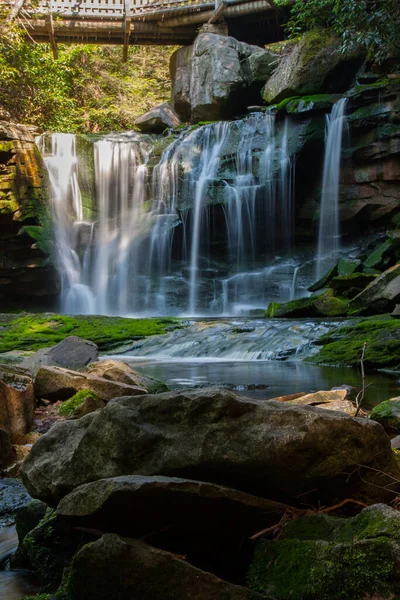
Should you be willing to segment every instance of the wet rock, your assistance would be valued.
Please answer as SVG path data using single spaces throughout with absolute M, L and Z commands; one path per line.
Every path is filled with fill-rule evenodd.
M 324 599 L 337 600 L 344 598 L 355 600 L 385 600 L 397 598 L 400 592 L 400 556 L 399 552 L 400 534 L 400 513 L 385 505 L 375 505 L 367 508 L 354 518 L 346 519 L 321 515 L 315 515 L 294 520 L 287 524 L 281 533 L 278 541 L 263 541 L 258 544 L 249 574 L 249 581 L 251 588 L 274 598 L 291 599 L 293 590 L 296 590 L 296 598 L 303 600 L 319 600 Z
M 15 522 L 15 517 L 18 510 L 32 501 L 31 497 L 21 482 L 17 479 L 5 478 L 7 479 L 0 479 L 0 528 L 11 525 Z
M 198 390 L 186 390 L 154 395 L 119 398 L 108 403 L 104 409 L 77 420 L 59 423 L 37 441 L 23 465 L 23 481 L 33 495 L 51 505 L 57 504 L 60 499 L 82 484 L 102 478 L 131 474 L 175 476 L 215 482 L 257 495 L 295 501 L 298 494 L 319 488 L 323 477 L 323 494 L 325 501 L 340 497 L 387 498 L 386 490 L 365 483 L 371 478 L 382 477 L 375 471 L 368 471 L 363 478 L 349 478 L 343 473 L 351 473 L 355 464 L 371 465 L 387 473 L 399 473 L 391 455 L 390 442 L 381 426 L 372 421 L 357 419 L 312 407 L 302 407 L 276 402 L 259 402 L 244 398 L 228 390 L 211 388 Z
M 178 115 L 172 107 L 166 102 L 160 104 L 136 119 L 135 124 L 143 133 L 162 133 L 165 129 L 178 127 L 181 123 Z
M 26 535 L 36 527 L 45 515 L 47 508 L 46 504 L 38 500 L 33 500 L 33 501 L 19 509 L 16 515 L 15 523 L 19 542 L 22 543 Z
M 197 568 L 186 562 L 184 558 L 152 547 L 140 541 L 121 537 L 114 534 L 106 534 L 99 540 L 83 547 L 73 559 L 68 580 L 67 590 L 72 600 L 108 600 L 112 597 L 120 599 L 130 598 L 147 599 L 150 593 L 152 598 L 161 598 L 165 600 L 202 600 L 209 598 L 215 600 L 260 600 L 266 597 L 239 586 L 233 585 Z
M 12 443 L 24 443 L 24 437 L 30 431 L 34 416 L 35 402 L 32 378 L 27 370 L 14 366 L 0 365 L 0 422 L 2 427 L 10 436 Z
M 361 314 L 376 314 L 389 312 L 393 311 L 396 305 L 400 300 L 400 263 L 387 270 L 381 275 L 375 279 L 360 293 L 352 300 L 352 306 Z
M 266 318 L 279 318 L 316 317 L 330 317 L 343 316 L 347 314 L 349 303 L 344 297 L 335 297 L 334 291 L 330 289 L 319 295 L 313 295 L 308 298 L 302 298 L 281 304 L 276 302 L 270 303 L 265 313 Z
M 92 362 L 98 359 L 98 346 L 89 340 L 85 340 L 77 336 L 68 336 L 61 342 L 50 348 L 41 349 L 33 355 L 25 359 L 21 364 L 22 367 L 31 369 L 35 372 L 42 366 L 56 366 L 74 370 L 82 369 Z
M 146 389 L 150 393 L 158 393 L 168 391 L 168 386 L 162 382 L 156 379 L 139 373 L 133 369 L 126 363 L 122 361 L 112 360 L 106 360 L 90 364 L 87 370 L 90 375 L 94 375 L 108 380 L 122 383 L 127 385 L 131 385 Z
M 94 375 L 83 373 L 57 367 L 41 367 L 38 372 L 35 379 L 35 392 L 37 397 L 48 399 L 52 401 L 61 400 L 65 400 L 72 397 L 80 390 L 89 390 L 95 394 L 102 400 L 106 402 L 119 396 L 147 394 L 147 390 L 143 388 L 98 377 Z
M 264 86 L 262 93 L 263 99 L 268 103 L 274 103 L 293 96 L 302 96 L 308 94 L 317 94 L 328 91 L 340 92 L 345 90 L 351 82 L 362 61 L 363 57 L 356 53 L 351 56 L 339 52 L 340 40 L 330 34 L 319 31 L 305 34 L 299 43 L 295 44 L 283 56 L 276 70 Z
M 363 273 L 354 273 L 346 275 L 335 277 L 330 281 L 330 288 L 339 294 L 347 298 L 352 299 L 368 286 L 367 285 L 376 279 L 378 275 Z

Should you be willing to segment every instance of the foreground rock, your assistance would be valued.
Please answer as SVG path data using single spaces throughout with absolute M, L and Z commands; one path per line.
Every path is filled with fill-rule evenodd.
M 319 497 L 324 503 L 333 499 L 362 496 L 364 500 L 383 500 L 392 496 L 386 489 L 369 484 L 387 481 L 385 475 L 367 469 L 371 466 L 388 474 L 399 475 L 393 458 L 389 440 L 381 426 L 375 422 L 310 407 L 301 407 L 275 402 L 258 403 L 223 389 L 213 388 L 116 399 L 108 403 L 106 408 L 77 420 L 58 424 L 38 440 L 23 465 L 23 479 L 30 493 L 51 505 L 56 505 L 61 498 L 82 484 L 102 478 L 133 474 L 175 476 L 215 482 L 261 496 L 295 502 L 299 494 L 306 494 L 321 486 Z M 363 465 L 366 469 L 362 479 L 357 475 L 357 465 Z
M 181 557 L 149 546 L 140 541 L 125 538 L 112 534 L 106 534 L 98 541 L 84 546 L 73 559 L 68 580 L 67 590 L 72 600 L 102 600 L 135 598 L 140 599 L 150 598 L 168 600 L 255 600 L 265 598 L 262 594 L 255 593 L 245 588 L 228 583 L 211 574 L 194 567 Z
M 61 342 L 50 348 L 41 349 L 33 355 L 25 359 L 21 364 L 22 367 L 31 369 L 35 372 L 42 366 L 55 366 L 75 370 L 84 368 L 90 363 L 97 360 L 99 352 L 97 345 L 88 340 L 85 340 L 77 336 L 68 336 Z
M 103 401 L 109 401 L 117 396 L 147 394 L 147 389 L 140 387 L 126 384 L 83 373 L 57 367 L 41 367 L 38 372 L 35 379 L 35 392 L 37 397 L 47 399 L 52 401 L 68 399 L 81 390 L 89 390 L 95 394 Z
M 349 599 L 354 600 L 386 600 L 398 598 L 400 591 L 400 513 L 384 505 L 376 505 L 367 508 L 354 518 L 348 519 L 318 515 L 307 517 L 289 522 L 282 531 L 278 541 L 264 541 L 259 543 L 249 575 L 249 583 L 254 590 L 265 593 L 280 600 L 329 600 Z
M 136 119 L 135 124 L 143 133 L 162 133 L 165 129 L 178 127 L 180 124 L 180 120 L 178 115 L 172 107 L 166 102 L 152 108 L 152 109 Z
M 29 371 L 18 367 L 4 365 L 0 365 L 0 425 L 9 435 L 13 444 L 24 443 L 24 437 L 31 429 L 34 415 L 35 403 L 33 384 Z
M 164 383 L 154 378 L 141 374 L 134 370 L 126 363 L 122 361 L 112 360 L 106 360 L 102 361 L 96 362 L 88 366 L 88 373 L 108 380 L 117 382 L 146 389 L 150 393 L 158 393 L 168 391 L 168 386 Z

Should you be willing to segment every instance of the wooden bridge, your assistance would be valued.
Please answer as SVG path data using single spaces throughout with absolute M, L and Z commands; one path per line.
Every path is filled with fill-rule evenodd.
M 57 56 L 57 43 L 66 43 L 120 44 L 124 46 L 124 59 L 126 59 L 129 44 L 186 45 L 192 43 L 202 25 L 213 24 L 223 21 L 227 26 L 229 34 L 241 40 L 256 43 L 266 43 L 282 39 L 281 25 L 284 18 L 284 12 L 275 6 L 273 0 L 189 0 L 41 0 L 32 2 L 28 0 L 0 0 L 2 6 L 8 5 L 7 18 L 17 19 L 26 30 L 28 37 L 37 42 L 50 42 L 55 56 Z

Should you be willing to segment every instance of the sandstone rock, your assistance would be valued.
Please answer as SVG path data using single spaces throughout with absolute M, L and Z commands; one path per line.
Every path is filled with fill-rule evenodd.
M 138 540 L 127 539 L 113 534 L 107 534 L 97 541 L 86 545 L 77 553 L 73 559 L 69 576 L 67 590 L 72 600 L 100 600 L 136 598 L 140 600 L 147 598 L 159 598 L 165 600 L 203 600 L 207 599 L 220 600 L 260 600 L 266 597 L 239 586 L 233 585 L 195 567 L 176 555 L 149 546 Z
M 35 372 L 39 369 L 41 365 L 52 366 L 56 366 L 74 370 L 78 369 L 82 369 L 98 358 L 98 346 L 89 340 L 85 340 L 77 336 L 69 336 L 56 345 L 50 348 L 41 349 L 33 355 L 25 359 L 20 366 L 26 368 L 30 368 Z
M 344 389 L 342 390 L 320 391 L 313 393 L 308 394 L 300 398 L 291 401 L 292 404 L 301 405 L 318 405 L 327 404 L 331 402 L 341 401 L 345 399 L 347 395 L 347 390 Z
M 139 387 L 146 389 L 150 393 L 158 393 L 168 391 L 168 387 L 162 382 L 156 379 L 141 374 L 134 370 L 125 362 L 107 359 L 109 360 L 106 360 L 93 363 L 88 367 L 88 372 L 93 375 L 109 380 Z
M 391 315 L 392 317 L 396 318 L 400 318 L 400 304 L 396 304 L 396 305 Z
M 136 119 L 135 124 L 142 132 L 149 133 L 162 133 L 165 129 L 178 127 L 181 122 L 178 115 L 175 111 L 169 104 L 165 102 L 153 108 L 152 109 Z
M 329 91 L 338 92 L 344 91 L 351 82 L 362 61 L 363 57 L 357 54 L 350 56 L 339 52 L 340 41 L 332 35 L 324 35 L 322 31 L 306 33 L 299 43 L 295 44 L 282 58 L 279 65 L 264 87 L 262 93 L 264 100 L 268 103 L 274 103 L 293 96 L 299 96 Z
M 390 312 L 394 309 L 396 305 L 400 300 L 400 263 L 387 270 L 381 275 L 373 281 L 360 293 L 352 300 L 352 305 L 362 314 L 376 314 Z
M 235 38 L 205 33 L 197 37 L 193 47 L 191 66 L 192 66 L 190 87 L 191 117 L 192 122 L 197 122 L 203 120 L 217 120 L 239 114 L 250 104 L 257 101 L 261 86 L 272 72 L 276 62 L 276 55 L 266 50 L 240 42 Z
M 363 419 L 357 419 L 312 407 L 301 407 L 279 402 L 257 402 L 224 389 L 212 388 L 118 399 L 109 402 L 106 408 L 75 421 L 67 421 L 56 425 L 35 443 L 23 466 L 23 480 L 30 493 L 52 505 L 80 485 L 98 479 L 130 474 L 175 476 L 210 481 L 269 498 L 296 500 L 298 494 L 320 487 L 321 478 L 325 478 L 322 493 L 325 501 L 342 497 L 387 498 L 386 490 L 365 483 L 370 478 L 381 477 L 376 471 L 367 471 L 362 478 L 346 476 L 358 465 L 373 465 L 387 473 L 399 473 L 391 455 L 390 441 L 379 424 Z
M 65 400 L 71 397 L 80 390 L 84 389 L 92 391 L 102 400 L 107 402 L 116 397 L 127 395 L 136 395 L 147 394 L 147 390 L 143 388 L 98 377 L 94 375 L 78 372 L 58 367 L 48 366 L 39 369 L 35 379 L 35 392 L 37 397 L 54 401 L 59 400 Z
M 0 428 L 0 472 L 6 469 L 15 462 L 16 458 L 16 454 L 11 441 L 10 435 L 4 429 Z
M 304 392 L 300 392 L 298 393 L 276 397 L 271 399 L 271 400 L 281 402 L 289 402 L 305 396 L 307 394 Z
M 30 373 L 26 370 L 19 367 L 4 365 L 0 365 L 0 422 L 1 426 L 9 434 L 12 441 L 15 444 L 24 442 L 24 436 L 30 431 L 34 416 L 35 402 L 33 383 Z
M 249 574 L 249 581 L 251 588 L 274 598 L 290 598 L 292 590 L 296 589 L 296 597 L 300 599 L 317 600 L 332 598 L 343 598 L 355 600 L 386 600 L 398 598 L 400 591 L 400 513 L 383 504 L 367 507 L 357 517 L 345 519 L 323 515 L 315 515 L 294 520 L 286 525 L 277 541 L 263 541 L 258 544 Z
M 189 46 L 180 48 L 172 54 L 170 61 L 170 71 L 172 86 L 171 99 L 172 106 L 184 123 L 190 121 L 191 115 L 191 111 L 190 88 L 191 84 L 192 56 L 193 46 Z
M 90 396 L 86 397 L 75 411 L 74 418 L 80 418 L 97 410 L 104 408 L 106 404 L 104 401 L 98 398 L 94 398 Z

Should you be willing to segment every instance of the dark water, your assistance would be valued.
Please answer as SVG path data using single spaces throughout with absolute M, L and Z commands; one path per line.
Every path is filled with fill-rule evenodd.
M 179 361 L 130 361 L 133 367 L 146 374 L 166 382 L 171 389 L 187 387 L 203 386 L 209 384 L 226 384 L 245 395 L 268 399 L 278 396 L 300 392 L 308 393 L 320 390 L 327 390 L 344 384 L 354 387 L 358 390 L 361 384 L 361 377 L 359 369 L 340 367 L 323 367 L 305 364 L 299 361 L 242 361 L 234 362 L 180 359 Z M 372 383 L 366 392 L 365 406 L 372 406 L 387 399 L 400 395 L 400 376 L 374 372 L 367 374 L 367 383 Z M 262 389 L 251 389 L 258 386 Z

